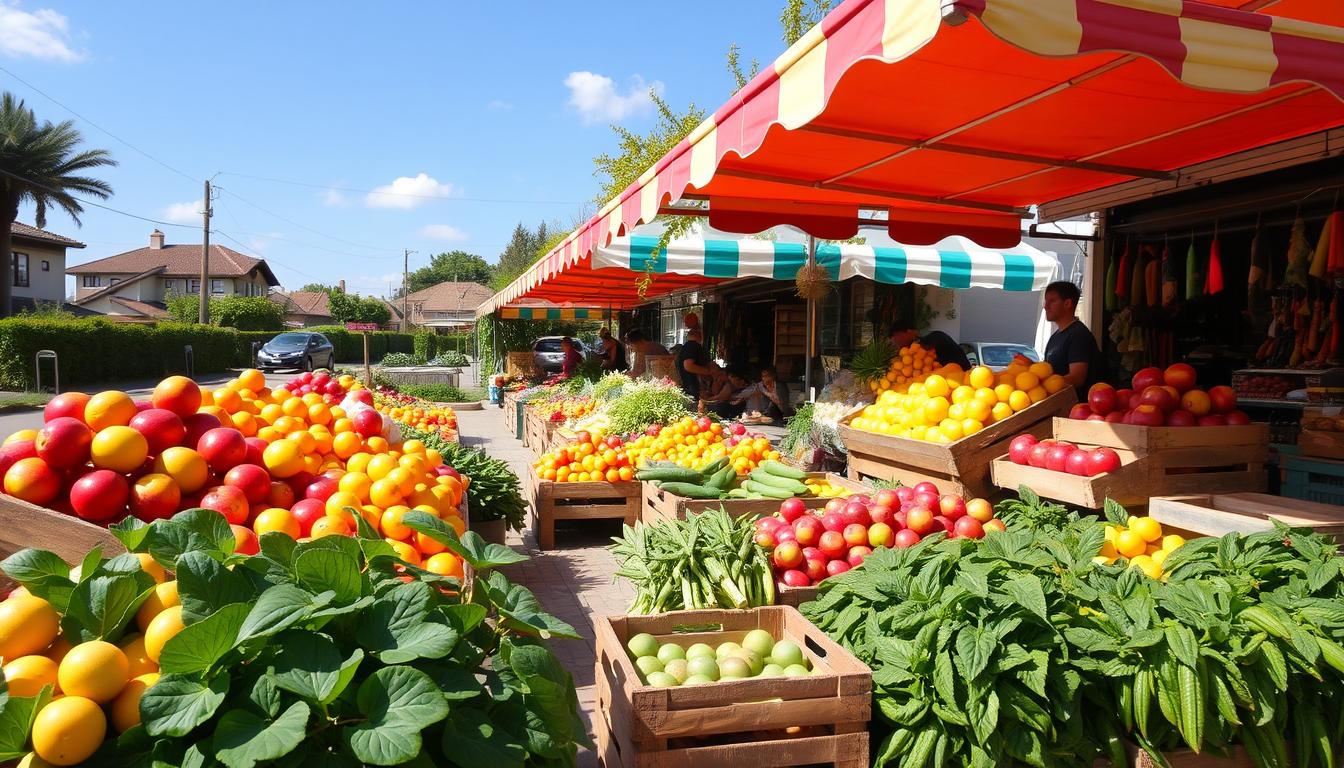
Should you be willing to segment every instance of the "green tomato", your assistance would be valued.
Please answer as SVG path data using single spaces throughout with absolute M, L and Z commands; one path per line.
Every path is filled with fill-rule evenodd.
M 773 637 L 765 630 L 759 629 L 749 631 L 741 644 L 743 648 L 750 650 L 757 654 L 760 658 L 765 658 L 771 655 L 775 642 Z
M 716 657 L 715 649 L 707 644 L 703 643 L 695 643 L 686 650 L 685 657 L 688 660 L 701 656 L 706 656 L 712 659 Z
M 664 672 L 677 679 L 678 683 L 684 683 L 689 675 L 687 659 L 674 659 L 667 662 L 664 668 Z
M 659 644 L 656 638 L 650 634 L 646 633 L 640 633 L 631 638 L 627 644 L 627 648 L 632 656 L 636 658 L 650 656 L 656 656 L 659 649 Z
M 686 686 L 694 686 L 708 684 L 715 682 L 715 679 L 702 675 L 689 675 L 683 683 Z
M 705 656 L 698 656 L 687 661 L 687 668 L 689 677 L 703 676 L 710 679 L 711 681 L 718 680 L 720 676 L 719 664 L 712 658 Z
M 727 656 L 718 663 L 721 679 L 742 679 L 751 676 L 752 672 L 750 666 L 747 661 L 738 656 Z
M 655 656 L 643 656 L 635 659 L 635 665 L 640 671 L 642 675 L 647 676 L 655 673 L 664 671 L 664 667 L 661 661 Z
M 759 675 L 762 677 L 780 677 L 784 675 L 784 668 L 777 664 L 770 663 L 764 666 Z
M 785 667 L 796 664 L 800 665 L 804 663 L 805 658 L 801 648 L 794 642 L 787 640 L 780 640 L 775 644 L 771 653 L 771 661 Z
M 800 664 L 793 664 L 784 668 L 783 672 L 784 676 L 790 677 L 799 676 L 805 676 L 809 674 L 809 670 L 804 666 Z
M 648 685 L 655 687 L 674 687 L 680 684 L 678 680 L 673 676 L 665 672 L 654 672 L 648 675 Z
M 681 646 L 674 643 L 665 643 L 657 650 L 657 658 L 665 664 L 673 660 L 685 659 L 686 655 L 685 651 Z
M 742 648 L 736 656 L 745 661 L 748 665 L 751 671 L 751 675 L 759 675 L 764 666 L 764 657 L 747 648 Z
M 735 655 L 742 649 L 738 643 L 729 641 L 719 645 L 715 651 L 716 657 L 721 659 L 727 656 Z

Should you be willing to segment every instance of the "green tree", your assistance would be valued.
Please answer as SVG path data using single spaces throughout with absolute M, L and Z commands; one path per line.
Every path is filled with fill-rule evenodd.
M 407 280 L 407 288 L 411 293 L 444 282 L 472 282 L 489 286 L 495 269 L 480 256 L 459 250 L 434 255 L 428 265 L 411 272 Z
M 534 263 L 537 257 L 536 252 L 539 241 L 536 234 L 520 222 L 516 226 L 507 245 L 500 255 L 491 284 L 497 290 L 504 287 Z M 540 226 L 544 231 L 545 223 Z
M 332 290 L 329 300 L 331 315 L 338 323 L 356 322 L 385 324 L 390 320 L 391 314 L 386 304 L 374 297 L 366 297 Z
M 191 324 L 198 322 L 199 316 L 199 296 L 195 294 L 181 295 L 170 293 L 165 296 L 165 303 L 168 314 L 168 321 Z M 208 307 L 211 311 L 214 307 Z
M 90 169 L 117 164 L 104 149 L 78 149 L 84 139 L 71 120 L 56 124 L 46 121 L 39 124 L 33 111 L 11 93 L 6 92 L 0 99 L 0 261 L 5 273 L 0 280 L 0 317 L 8 317 L 12 311 L 12 278 L 9 273 L 13 263 L 11 228 L 17 219 L 20 204 L 30 201 L 35 207 L 35 226 L 45 228 L 48 208 L 62 208 L 78 225 L 84 209 L 75 193 L 106 199 L 113 193 L 105 181 L 79 174 Z
M 301 292 L 317 292 L 330 293 L 337 289 L 333 286 L 320 283 L 307 283 L 298 290 Z
M 283 326 L 283 308 L 278 304 L 265 297 L 255 296 L 231 296 L 212 299 L 210 303 L 210 313 L 213 324 L 245 331 L 261 331 L 280 330 Z

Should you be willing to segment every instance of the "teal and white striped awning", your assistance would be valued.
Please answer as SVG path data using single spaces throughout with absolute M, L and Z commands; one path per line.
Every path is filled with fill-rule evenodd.
M 1037 291 L 1048 285 L 1056 265 L 1055 258 L 1025 243 L 1009 249 L 987 249 L 956 235 L 929 246 L 875 246 L 844 243 L 817 246 L 817 263 L 827 268 L 833 281 L 859 276 L 887 284 L 912 283 L 958 289 L 982 287 L 1014 291 Z M 806 246 L 800 243 L 784 243 L 761 239 L 677 240 L 654 255 L 658 238 L 637 236 L 617 238 L 608 246 L 600 247 L 593 252 L 592 269 L 620 268 L 639 273 L 690 275 L 721 279 L 752 277 L 792 280 L 807 259 Z

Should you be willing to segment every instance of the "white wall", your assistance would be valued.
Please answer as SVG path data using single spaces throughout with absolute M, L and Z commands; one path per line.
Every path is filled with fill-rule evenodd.
M 63 302 L 65 295 L 64 287 L 65 249 L 38 245 L 21 242 L 15 242 L 12 247 L 13 252 L 28 254 L 28 287 L 13 286 L 12 295 L 16 297 L 25 297 L 46 302 Z M 42 270 L 42 261 L 50 262 L 48 271 Z M 13 274 L 12 270 L 4 277 L 13 283 Z

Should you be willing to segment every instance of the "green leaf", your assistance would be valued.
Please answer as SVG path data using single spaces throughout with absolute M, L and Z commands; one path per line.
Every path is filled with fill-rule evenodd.
M 330 550 L 311 550 L 298 553 L 295 562 L 295 571 L 300 584 L 315 592 L 331 591 L 335 593 L 334 602 L 341 603 L 353 602 L 361 597 L 362 591 L 360 564 L 356 558 L 342 552 Z
M 98 573 L 98 567 L 102 562 L 102 550 L 101 546 L 96 546 L 86 554 L 79 567 L 80 581 L 86 580 Z
M 551 740 L 564 735 L 563 745 L 576 743 L 591 746 L 583 721 L 579 714 L 579 705 L 573 679 L 550 651 L 542 645 L 517 645 L 507 639 L 502 646 L 508 651 L 508 664 L 523 684 L 525 695 L 524 702 L 528 712 L 528 727 L 530 746 L 534 752 L 541 752 L 536 738 L 539 734 Z
M 213 744 L 216 758 L 230 768 L 251 768 L 260 762 L 278 759 L 292 752 L 305 738 L 310 709 L 304 701 L 294 703 L 273 721 L 263 720 L 248 710 L 236 709 L 225 713 L 217 725 L 213 737 Z
M 47 686 L 35 697 L 10 697 L 6 695 L 0 695 L 0 763 L 21 758 L 29 751 L 26 747 L 33 723 L 39 711 L 52 697 L 54 686 Z
M 331 689 L 328 694 L 321 702 L 324 706 L 329 704 L 340 696 L 353 680 L 361 663 L 365 657 L 363 649 L 355 648 L 347 659 L 342 663 L 336 683 Z
M 82 641 L 98 639 L 115 641 L 140 605 L 155 587 L 155 582 L 149 574 L 139 570 L 134 573 L 110 575 L 97 575 L 79 582 L 71 593 L 62 625 L 67 634 Z
M 203 682 L 195 676 L 176 674 L 164 674 L 155 685 L 146 690 L 142 696 L 140 706 L 143 724 L 150 736 L 182 737 L 213 717 L 228 693 L 230 680 L 229 675 L 221 673 L 214 676 L 208 682 Z
M 1198 661 L 1199 651 L 1198 644 L 1193 631 L 1184 625 L 1173 624 L 1165 627 L 1164 632 L 1167 645 L 1176 659 L 1182 664 L 1193 669 Z
M 372 541 L 383 541 L 383 537 L 365 520 L 363 515 L 356 512 L 353 516 L 357 525 L 357 538 L 361 540 Z
M 243 572 L 228 569 L 218 561 L 203 552 L 188 552 L 178 558 L 175 574 L 185 622 L 189 624 L 211 615 L 227 605 L 251 602 L 256 596 L 256 590 Z
M 1108 498 L 1104 500 L 1103 511 L 1106 521 L 1115 525 L 1128 526 L 1129 514 L 1125 507 L 1113 499 Z
M 257 711 L 267 717 L 273 718 L 278 714 L 282 701 L 281 691 L 270 677 L 266 675 L 261 675 L 255 679 L 248 697 L 250 702 L 256 707 Z
M 417 667 L 429 674 L 448 701 L 463 701 L 472 699 L 482 694 L 483 687 L 472 670 L 448 660 L 448 664 L 428 664 Z
M 945 705 L 958 706 L 955 681 L 956 675 L 950 654 L 944 651 L 937 654 L 935 661 L 932 677 L 935 690 Z
M 394 587 L 380 596 L 356 630 L 356 639 L 363 647 L 376 654 L 386 664 L 396 664 L 420 658 L 440 658 L 451 653 L 460 636 L 458 630 L 451 626 L 447 618 L 433 611 L 436 591 L 430 586 L 421 582 L 408 582 Z
M 1040 579 L 1034 575 L 1028 574 L 1018 574 L 1009 579 L 1004 585 L 1003 589 L 1016 603 L 1044 622 L 1049 623 L 1048 607 Z
M 534 594 L 525 587 L 511 584 L 500 572 L 492 571 L 483 583 L 478 576 L 477 587 L 484 586 L 486 594 L 500 615 L 501 621 L 509 630 L 546 639 L 557 637 L 576 639 L 580 637 L 572 626 L 544 612 Z
M 0 563 L 0 570 L 14 581 L 22 585 L 33 595 L 48 600 L 59 613 L 65 613 L 76 583 L 69 578 L 70 568 L 59 556 L 47 551 L 29 548 L 19 551 Z
M 956 653 L 961 664 L 964 677 L 968 680 L 974 680 L 985 670 L 992 658 L 998 642 L 993 633 L 981 627 L 966 626 L 961 629 L 956 640 Z
M 329 696 L 339 680 L 343 660 L 335 642 L 328 635 L 302 630 L 290 630 L 275 636 L 271 643 L 282 650 L 271 668 L 269 676 L 278 687 L 314 702 L 322 702 Z
M 429 537 L 443 545 L 456 554 L 478 571 L 512 564 L 528 560 L 527 556 L 518 553 L 506 546 L 498 544 L 488 544 L 475 532 L 467 530 L 461 538 L 457 537 L 455 531 L 441 520 L 422 511 L 414 510 L 403 517 L 403 523 L 412 529 Z
M 421 730 L 446 718 L 449 713 L 448 704 L 428 675 L 413 668 L 402 666 L 387 666 L 372 674 L 359 688 L 356 701 L 359 711 L 367 717 L 366 723 L 343 729 L 342 736 L 346 745 L 357 758 L 372 765 L 395 765 L 408 761 L 421 752 Z
M 330 603 L 335 594 L 328 591 L 317 596 L 299 587 L 287 584 L 279 584 L 264 591 L 250 610 L 238 633 L 238 642 L 274 635 L 306 619 L 313 611 Z
M 496 725 L 487 714 L 479 710 L 464 707 L 454 711 L 453 717 L 446 722 L 443 737 L 443 753 L 449 762 L 462 768 L 522 768 L 527 758 L 527 749 L 525 744 L 510 733 Z
M 198 508 L 178 513 L 170 520 L 157 521 L 151 528 L 147 544 L 150 554 L 162 565 L 170 570 L 175 568 L 177 558 L 187 552 L 204 552 L 222 559 L 233 552 L 236 544 L 231 527 L 222 514 L 213 510 Z
M 187 674 L 207 671 L 234 648 L 241 629 L 251 609 L 247 604 L 234 603 L 226 606 L 204 620 L 188 625 L 167 641 L 163 647 L 159 663 L 161 672 Z
M 144 551 L 142 547 L 150 532 L 150 525 L 132 516 L 128 516 L 121 521 L 108 526 L 108 530 L 116 537 L 129 552 L 139 552 Z
M 467 604 L 454 604 L 443 606 L 439 609 L 448 614 L 458 632 L 464 635 L 469 633 L 482 623 L 488 612 L 485 606 L 473 603 Z

